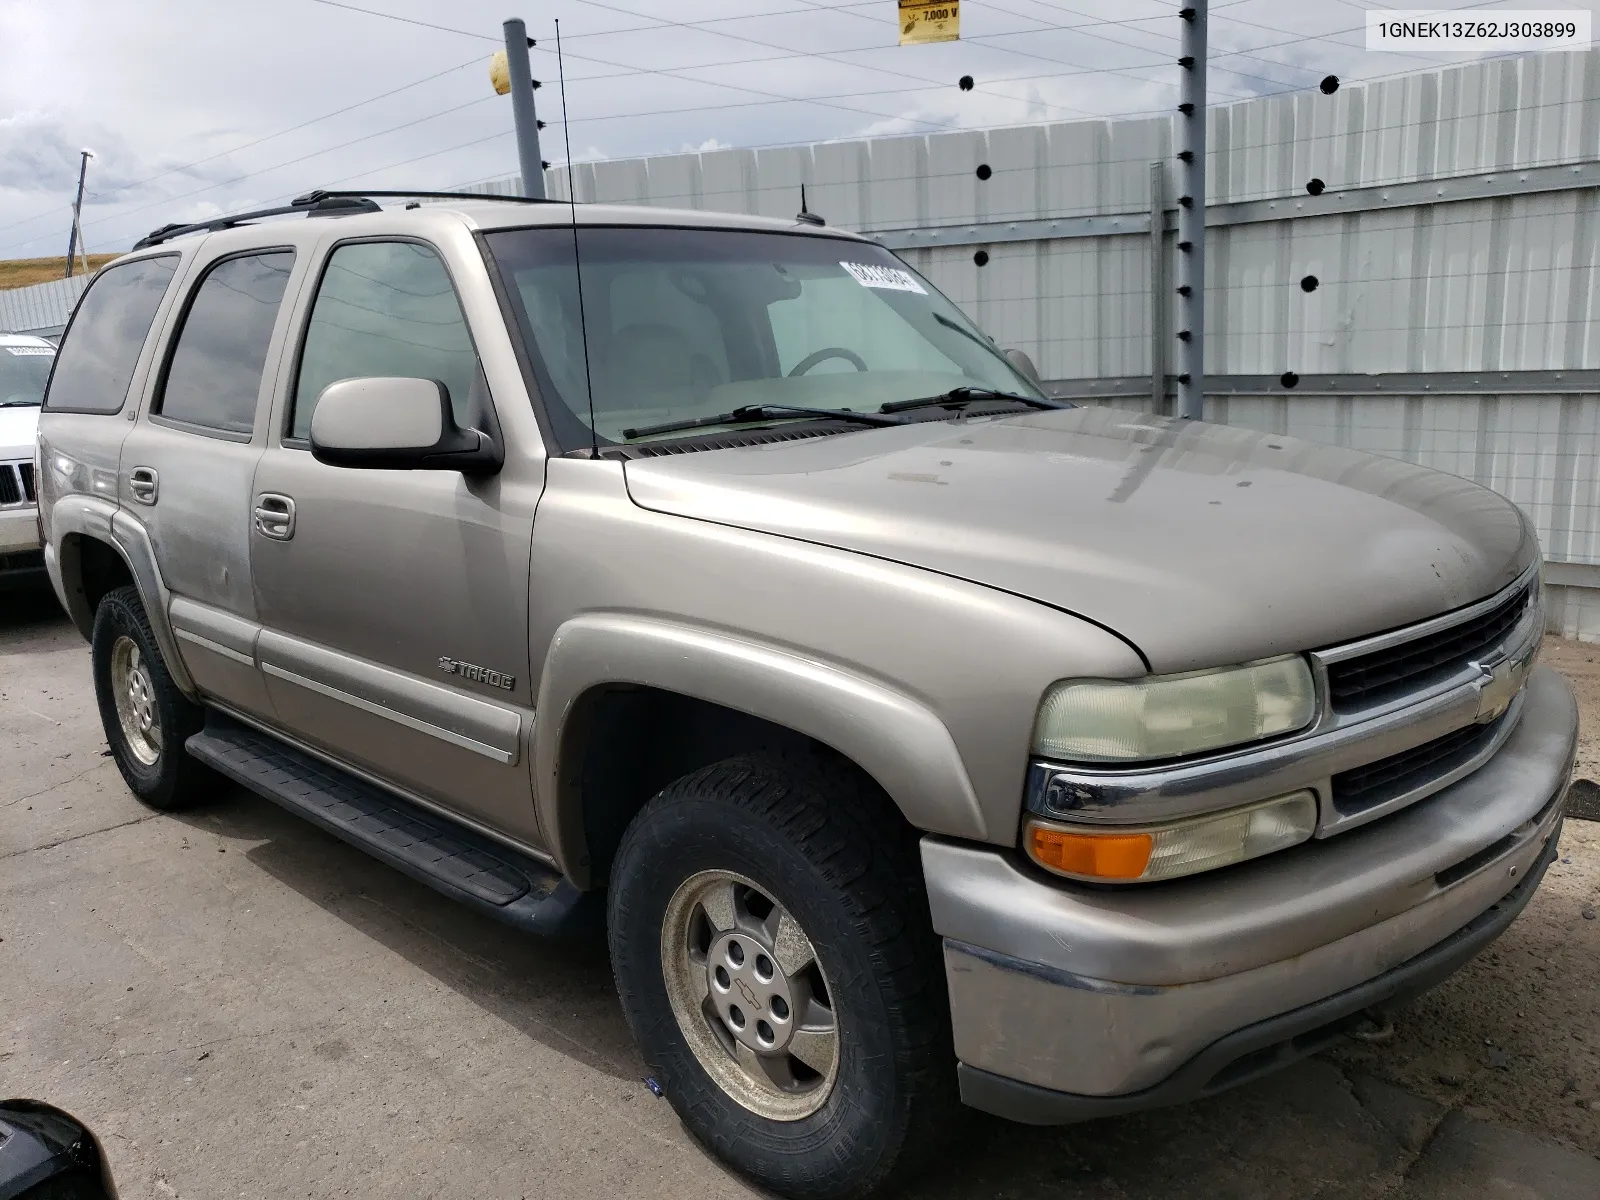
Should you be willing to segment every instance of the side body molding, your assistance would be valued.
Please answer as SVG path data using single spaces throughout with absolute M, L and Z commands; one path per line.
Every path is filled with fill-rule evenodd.
M 982 811 L 954 741 L 942 721 L 927 707 L 882 682 L 773 646 L 714 631 L 634 615 L 601 613 L 579 616 L 562 625 L 551 642 L 541 679 L 534 743 L 535 794 L 540 825 L 561 868 L 583 886 L 587 881 L 581 804 L 572 789 L 563 787 L 561 750 L 575 706 L 586 691 L 604 684 L 633 684 L 660 688 L 739 710 L 805 734 L 846 755 L 874 777 L 916 827 L 960 838 L 983 840 L 989 835 Z
M 160 575 L 153 546 L 145 528 L 111 501 L 88 495 L 68 495 L 57 499 L 50 512 L 50 537 L 46 558 L 54 586 L 76 627 L 86 638 L 92 635 L 94 613 L 89 611 L 82 592 L 79 566 L 68 549 L 63 553 L 73 535 L 89 538 L 111 546 L 125 561 L 137 587 L 155 637 L 175 684 L 186 695 L 194 699 L 197 690 L 180 653 L 169 618 L 170 593 Z
M 515 765 L 520 754 L 525 710 L 484 700 L 270 629 L 260 630 L 255 642 L 261 669 L 268 675 L 383 718 L 397 725 L 456 746 L 506 766 Z

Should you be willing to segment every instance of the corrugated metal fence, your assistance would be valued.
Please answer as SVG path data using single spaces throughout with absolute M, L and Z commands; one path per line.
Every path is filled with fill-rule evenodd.
M 1401 457 L 1476 479 L 1517 501 L 1537 524 L 1550 565 L 1555 629 L 1600 639 L 1600 51 L 1485 61 L 1375 83 L 1222 105 L 1209 112 L 1207 418 Z M 1164 401 L 1173 327 L 1168 262 L 1174 252 L 1172 196 L 1153 196 L 1152 164 L 1169 161 L 1173 125 L 1159 118 L 1080 122 L 760 150 L 726 150 L 580 165 L 575 172 L 578 199 L 792 216 L 804 181 L 810 206 L 834 224 L 873 234 L 927 274 L 1002 344 L 1026 349 L 1059 394 L 1146 409 Z M 566 196 L 566 173 L 549 171 L 548 194 Z

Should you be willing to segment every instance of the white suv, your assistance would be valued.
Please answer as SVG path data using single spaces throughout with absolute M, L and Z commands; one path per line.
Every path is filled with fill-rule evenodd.
M 35 453 L 40 407 L 56 349 L 49 341 L 29 335 L 0 334 L 0 587 L 33 579 L 44 582 L 44 565 L 38 521 L 35 481 Z

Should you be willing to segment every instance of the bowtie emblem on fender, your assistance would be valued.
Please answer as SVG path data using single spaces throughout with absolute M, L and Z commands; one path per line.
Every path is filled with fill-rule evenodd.
M 470 681 L 505 690 L 513 690 L 516 677 L 449 657 L 444 655 L 438 661 L 438 668 L 447 673 L 456 675 Z

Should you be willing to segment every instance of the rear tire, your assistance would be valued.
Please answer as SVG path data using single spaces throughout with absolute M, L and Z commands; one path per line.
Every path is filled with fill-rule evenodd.
M 106 594 L 97 608 L 91 644 L 96 697 L 107 741 L 124 781 L 139 800 L 155 809 L 169 811 L 191 806 L 212 793 L 220 780 L 213 772 L 187 754 L 183 743 L 204 726 L 203 710 L 183 696 L 171 678 L 135 587 L 125 585 Z
M 788 1197 L 823 1200 L 865 1196 L 937 1161 L 958 1107 L 942 956 L 930 920 L 914 833 L 875 784 L 844 762 L 804 754 L 760 753 L 733 758 L 693 773 L 668 786 L 637 815 L 623 839 L 611 872 L 609 937 L 613 964 L 628 1021 L 656 1080 L 690 1132 L 712 1152 L 760 1183 Z

